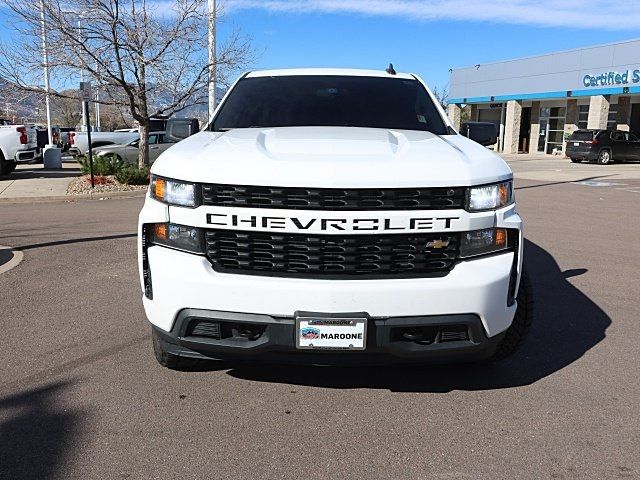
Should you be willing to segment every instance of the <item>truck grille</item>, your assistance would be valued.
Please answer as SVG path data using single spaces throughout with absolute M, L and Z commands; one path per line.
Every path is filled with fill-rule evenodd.
M 212 184 L 204 184 L 202 188 L 202 204 L 208 206 L 218 206 L 318 210 L 405 210 L 428 209 L 464 209 L 466 188 L 460 187 L 382 189 L 340 189 L 251 186 Z
M 216 271 L 232 273 L 294 277 L 341 278 L 376 278 L 426 276 L 436 274 L 444 275 L 453 268 L 458 252 L 459 234 L 444 234 L 440 233 L 401 235 L 327 235 L 281 234 L 217 230 L 208 230 L 206 234 L 206 246 L 207 256 Z

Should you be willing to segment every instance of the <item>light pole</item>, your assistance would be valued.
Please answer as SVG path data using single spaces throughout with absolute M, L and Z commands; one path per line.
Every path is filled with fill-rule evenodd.
M 99 68 L 99 64 L 96 59 L 96 89 L 95 100 L 96 98 L 95 107 L 95 131 L 101 131 L 100 112 L 100 87 Z
M 208 58 L 209 66 L 208 70 L 209 74 L 208 95 L 209 118 L 210 120 L 216 107 L 216 26 L 216 0 L 208 0 Z
M 82 118 L 81 129 L 83 129 L 86 124 L 85 111 L 84 106 L 82 109 Z M 80 81 L 81 85 L 84 82 L 84 78 L 82 64 L 80 64 L 79 73 L 80 77 Z M 81 20 L 79 17 L 77 21 L 78 29 L 78 36 L 81 36 Z M 73 12 L 68 12 L 71 13 Z
M 41 32 L 44 68 L 45 93 L 46 115 L 47 119 L 48 141 L 48 145 L 53 145 L 53 138 L 51 121 L 50 100 L 49 70 L 48 65 L 48 54 L 46 38 L 45 13 L 45 9 L 44 0 L 40 0 L 41 20 Z

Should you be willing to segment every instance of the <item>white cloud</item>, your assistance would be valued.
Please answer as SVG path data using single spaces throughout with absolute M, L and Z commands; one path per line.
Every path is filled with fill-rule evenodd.
M 260 9 L 276 13 L 338 13 L 396 17 L 418 21 L 450 20 L 459 21 L 474 21 L 549 27 L 567 27 L 581 29 L 606 30 L 632 30 L 640 27 L 640 1 L 592 0 L 225 0 L 227 10 Z

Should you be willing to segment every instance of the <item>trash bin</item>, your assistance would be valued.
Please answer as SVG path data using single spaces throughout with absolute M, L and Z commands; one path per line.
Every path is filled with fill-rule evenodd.
M 61 149 L 60 149 L 53 145 L 47 145 L 43 151 L 43 161 L 45 169 L 62 169 L 61 154 Z

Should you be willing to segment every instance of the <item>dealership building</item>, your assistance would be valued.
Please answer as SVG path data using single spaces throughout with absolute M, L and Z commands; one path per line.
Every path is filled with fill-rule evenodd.
M 463 106 L 470 106 L 470 120 L 492 122 L 497 126 L 499 134 L 497 149 L 505 153 L 563 153 L 567 138 L 575 129 L 612 129 L 640 131 L 640 39 L 638 39 L 493 63 L 475 65 L 451 70 L 448 116 L 458 129 L 463 118 Z

